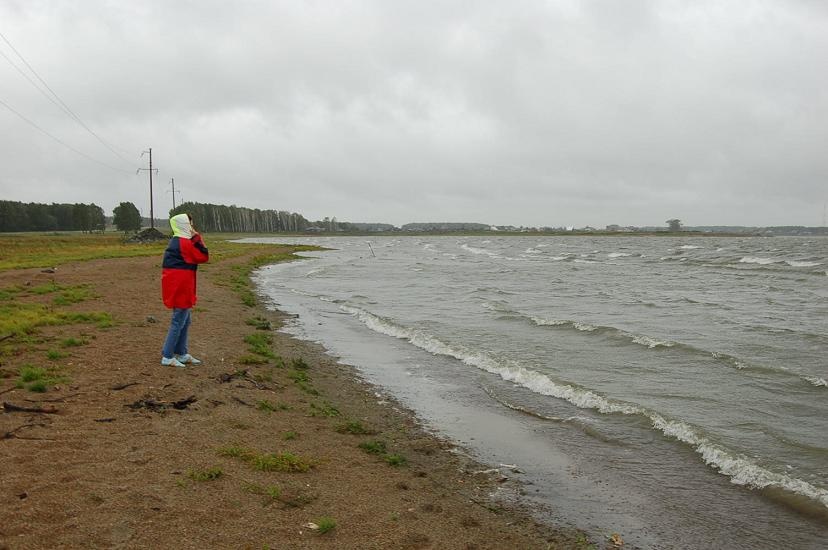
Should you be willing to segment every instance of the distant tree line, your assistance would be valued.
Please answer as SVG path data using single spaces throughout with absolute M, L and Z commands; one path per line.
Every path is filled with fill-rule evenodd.
M 199 231 L 212 232 L 249 232 L 253 233 L 284 232 L 295 232 L 304 231 L 311 223 L 299 214 L 283 211 L 252 209 L 244 207 L 209 204 L 192 202 L 185 202 L 170 211 L 170 216 L 182 213 L 187 213 L 193 216 L 195 226 Z
M 105 218 L 103 209 L 95 204 L 57 204 L 25 203 L 14 201 L 0 200 L 0 232 L 55 231 L 82 231 L 86 232 L 103 231 L 105 227 Z

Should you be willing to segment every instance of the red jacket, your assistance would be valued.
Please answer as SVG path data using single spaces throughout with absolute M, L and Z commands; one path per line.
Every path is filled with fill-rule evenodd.
M 209 253 L 200 235 L 196 234 L 192 239 L 176 236 L 171 239 L 164 255 L 162 267 L 162 295 L 164 304 L 168 308 L 192 308 L 196 303 L 196 278 L 198 264 L 204 263 L 209 260 Z

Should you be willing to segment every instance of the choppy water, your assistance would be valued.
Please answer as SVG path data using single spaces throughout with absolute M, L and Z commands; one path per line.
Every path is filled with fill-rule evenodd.
M 256 280 L 280 308 L 300 315 L 293 332 L 321 343 L 414 407 L 434 429 L 461 441 L 489 460 L 519 463 L 536 490 L 532 497 L 555 517 L 595 531 L 620 530 L 642 547 L 672 547 L 678 535 L 691 547 L 825 548 L 828 516 L 828 239 L 783 238 L 549 237 L 279 238 L 280 242 L 318 243 L 336 250 L 308 254 L 312 260 L 261 269 Z

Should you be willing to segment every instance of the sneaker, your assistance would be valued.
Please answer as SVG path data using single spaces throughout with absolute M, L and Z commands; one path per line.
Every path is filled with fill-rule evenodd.
M 202 361 L 194 357 L 188 353 L 188 354 L 176 356 L 176 359 L 180 362 L 185 364 L 189 364 L 194 366 L 199 365 L 203 362 Z
M 176 358 L 170 358 L 162 357 L 161 361 L 161 365 L 164 366 L 183 367 L 187 367 L 184 363 L 180 361 Z

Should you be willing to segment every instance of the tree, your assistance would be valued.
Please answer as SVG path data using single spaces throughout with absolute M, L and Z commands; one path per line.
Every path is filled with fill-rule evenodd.
M 666 224 L 667 222 L 669 231 L 673 232 L 677 232 L 681 231 L 682 227 L 682 225 L 681 220 L 677 219 L 670 219 L 665 222 Z
M 141 216 L 139 211 L 135 205 L 130 202 L 121 202 L 118 206 L 113 209 L 113 222 L 119 231 L 137 231 L 141 229 Z

